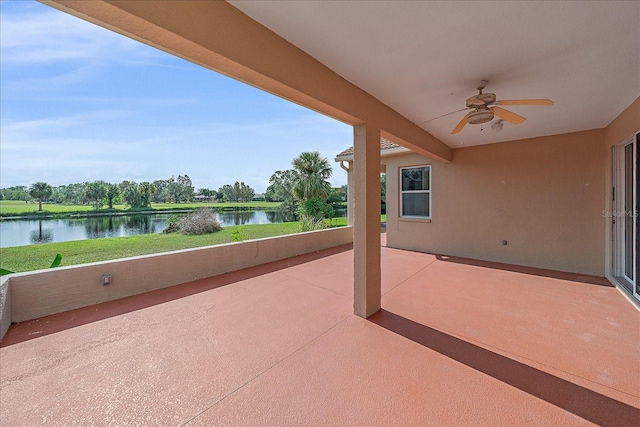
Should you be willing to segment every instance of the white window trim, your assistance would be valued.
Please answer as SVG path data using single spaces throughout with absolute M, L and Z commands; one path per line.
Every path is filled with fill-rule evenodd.
M 416 165 L 414 166 L 407 166 L 399 168 L 399 199 L 400 203 L 399 218 L 404 219 L 422 220 L 426 220 L 431 221 L 433 208 L 431 191 L 432 185 L 432 170 L 431 165 Z M 419 193 L 425 193 L 429 195 L 429 216 L 409 215 L 403 215 L 403 196 L 406 192 L 407 194 L 412 193 L 414 194 Z M 429 172 L 429 190 L 402 190 L 403 178 L 403 171 L 407 169 L 415 169 L 417 168 L 428 168 Z

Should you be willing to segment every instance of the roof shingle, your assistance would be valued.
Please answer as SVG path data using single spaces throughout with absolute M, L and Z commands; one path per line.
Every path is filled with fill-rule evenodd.
M 401 147 L 401 146 L 390 141 L 384 138 L 381 138 L 380 143 L 380 147 L 381 151 L 397 148 Z M 336 157 L 340 157 L 351 156 L 354 154 L 353 146 L 349 148 L 338 154 Z

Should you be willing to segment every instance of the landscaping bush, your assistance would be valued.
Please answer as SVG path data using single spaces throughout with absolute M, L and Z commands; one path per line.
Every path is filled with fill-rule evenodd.
M 179 222 L 180 219 L 178 215 L 174 214 L 171 214 L 169 218 L 168 223 L 166 227 L 163 231 L 164 234 L 174 233 L 180 231 Z
M 192 213 L 181 218 L 178 222 L 178 226 L 181 232 L 185 234 L 198 235 L 219 231 L 223 228 L 217 219 L 214 209 L 209 208 L 198 208 Z
M 245 240 L 245 238 L 244 231 L 242 227 L 234 227 L 231 231 L 231 235 L 232 241 L 237 242 Z
M 335 214 L 333 207 L 325 200 L 317 198 L 313 198 L 300 202 L 298 205 L 298 215 L 301 221 L 304 221 L 304 217 L 308 217 L 313 219 L 317 221 L 324 218 L 331 219 Z
M 328 227 L 324 218 L 317 219 L 310 216 L 305 215 L 300 218 L 300 231 L 302 232 L 320 230 L 325 229 Z

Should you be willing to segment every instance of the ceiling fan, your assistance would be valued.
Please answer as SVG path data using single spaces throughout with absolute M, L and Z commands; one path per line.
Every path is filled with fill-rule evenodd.
M 429 120 L 424 123 L 466 110 L 471 110 L 461 120 L 456 127 L 452 130 L 451 134 L 456 134 L 460 132 L 467 123 L 472 124 L 481 124 L 491 121 L 496 116 L 513 124 L 519 124 L 525 121 L 524 117 L 500 107 L 500 105 L 520 105 L 543 106 L 550 106 L 555 103 L 548 99 L 531 99 L 509 100 L 496 100 L 496 95 L 492 93 L 482 93 L 488 82 L 487 80 L 482 80 L 477 88 L 479 94 L 472 96 L 466 100 L 466 108 L 461 109 Z

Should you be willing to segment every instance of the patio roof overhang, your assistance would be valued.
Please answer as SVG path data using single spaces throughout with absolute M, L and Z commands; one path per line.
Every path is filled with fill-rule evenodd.
M 68 13 L 256 87 L 293 102 L 354 126 L 365 124 L 372 125 L 380 129 L 384 137 L 422 154 L 447 162 L 452 160 L 451 149 L 439 140 L 297 47 L 226 2 L 221 1 L 203 2 L 118 0 L 114 1 L 41 0 L 41 2 Z
M 380 138 L 385 138 L 426 156 L 446 162 L 452 161 L 452 150 L 438 139 L 286 40 L 225 2 L 143 1 L 122 0 L 112 1 L 41 0 L 46 4 L 96 24 L 193 62 L 354 126 L 354 266 L 354 313 L 367 318 L 380 309 L 380 269 L 379 198 Z

